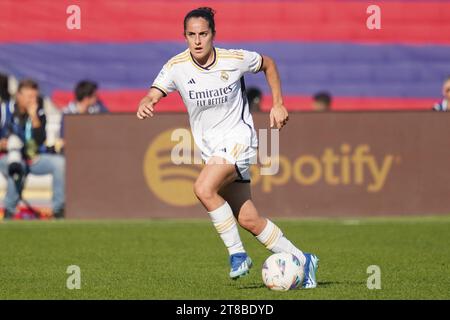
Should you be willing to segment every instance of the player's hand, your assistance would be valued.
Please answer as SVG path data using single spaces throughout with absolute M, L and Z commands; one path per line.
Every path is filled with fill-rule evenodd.
M 281 129 L 284 125 L 285 126 L 288 120 L 288 113 L 286 109 L 283 105 L 279 105 L 281 106 L 275 106 L 271 109 L 270 114 L 270 126 L 272 129 L 275 125 L 277 129 Z
M 138 119 L 142 120 L 147 118 L 149 117 L 153 117 L 154 107 L 153 109 L 154 103 L 155 105 L 154 101 L 151 97 L 145 96 L 141 101 L 138 108 L 137 115 Z

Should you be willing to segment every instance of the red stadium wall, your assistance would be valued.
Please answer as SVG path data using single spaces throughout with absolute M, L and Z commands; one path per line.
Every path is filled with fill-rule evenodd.
M 331 109 L 337 111 L 364 110 L 430 110 L 432 106 L 436 103 L 436 99 L 428 98 L 366 98 L 362 97 L 358 98 L 350 97 L 335 97 L 333 101 Z M 101 99 L 108 102 L 108 109 L 112 112 L 128 112 L 136 110 L 140 100 L 148 91 L 146 90 L 121 90 L 120 92 L 104 90 L 100 90 L 99 95 Z M 284 95 L 284 102 L 289 111 L 313 111 L 313 101 L 312 97 L 302 96 L 304 97 Z M 160 101 L 156 107 L 159 112 L 185 112 L 186 109 L 180 96 L 177 93 L 169 95 Z M 73 93 L 57 91 L 53 96 L 53 101 L 60 106 L 66 106 L 73 98 Z M 268 112 L 272 107 L 272 97 L 269 95 L 264 95 L 262 102 L 261 110 Z
M 56 41 L 103 41 L 107 42 L 130 41 L 165 41 L 169 40 L 182 41 L 181 23 L 186 13 L 193 8 L 208 5 L 213 7 L 218 11 L 217 22 L 221 27 L 217 37 L 217 41 L 300 41 L 349 41 L 379 43 L 383 42 L 424 44 L 422 43 L 450 44 L 450 3 L 446 1 L 375 1 L 382 9 L 382 29 L 377 32 L 367 29 L 364 24 L 367 18 L 366 8 L 374 1 L 343 1 L 339 0 L 289 1 L 148 1 L 141 0 L 127 1 L 93 0 L 76 1 L 30 0 L 21 1 L 9 0 L 1 0 L 0 5 L 0 19 L 2 27 L 0 42 Z M 83 24 L 81 30 L 72 31 L 61 27 L 66 25 L 66 10 L 68 6 L 76 4 L 83 8 Z

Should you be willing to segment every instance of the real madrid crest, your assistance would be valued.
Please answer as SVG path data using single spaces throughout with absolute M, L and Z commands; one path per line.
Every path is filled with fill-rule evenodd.
M 224 82 L 228 81 L 229 77 L 228 73 L 224 71 L 222 71 L 221 74 L 220 78 L 222 79 L 220 80 L 226 81 Z

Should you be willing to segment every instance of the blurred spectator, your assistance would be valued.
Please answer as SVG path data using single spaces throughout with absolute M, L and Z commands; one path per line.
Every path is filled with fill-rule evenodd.
M 9 87 L 8 84 L 9 84 L 8 80 L 8 76 L 4 74 L 0 73 L 0 104 L 2 104 L 7 103 L 10 99 Z
M 109 112 L 108 110 L 100 100 L 97 95 L 97 91 L 98 87 L 97 83 L 88 80 L 84 80 L 77 83 L 74 91 L 75 101 L 70 102 L 67 106 L 63 111 L 63 116 L 61 120 L 60 136 L 61 138 L 56 144 L 55 148 L 57 153 L 63 153 L 63 149 L 65 144 L 64 139 L 64 115 L 69 114 L 92 114 L 105 113 Z
M 250 87 L 247 91 L 247 97 L 249 104 L 249 108 L 250 112 L 256 112 L 261 111 L 262 98 L 262 94 L 261 90 L 255 87 Z
M 317 92 L 313 97 L 313 109 L 316 111 L 330 111 L 331 107 L 332 99 L 330 94 L 326 92 Z
M 3 109 L 9 108 L 9 105 L 11 101 L 11 97 L 9 91 L 9 87 L 8 76 L 4 74 L 0 73 L 0 110 L 5 110 Z M 0 154 L 5 153 L 7 148 L 7 139 L 1 137 L 0 142 Z M 2 128 L 4 119 L 0 114 L 1 119 L 0 117 Z
M 36 175 L 44 175 L 51 174 L 53 179 L 52 192 L 53 190 L 52 207 L 54 217 L 59 218 L 64 217 L 65 193 L 64 187 L 65 169 L 65 160 L 61 155 L 45 154 L 46 126 L 46 117 L 43 106 L 43 100 L 39 95 L 39 87 L 35 81 L 29 79 L 20 81 L 15 100 L 11 99 L 7 107 L 0 109 L 1 130 L 0 135 L 0 140 L 3 147 L 0 162 L 0 171 L 7 180 L 7 190 L 4 201 L 5 209 L 4 219 L 9 219 L 13 217 L 24 185 L 26 175 L 30 173 Z M 12 169 L 14 164 L 20 175 L 21 179 L 13 179 Z
M 437 103 L 435 104 L 433 109 L 436 111 L 449 111 L 450 105 L 449 107 L 450 99 L 450 76 L 448 76 L 444 81 L 442 89 L 443 99 L 440 103 Z
M 75 101 L 70 102 L 63 112 L 66 114 L 91 114 L 104 113 L 109 111 L 98 98 L 97 93 L 98 86 L 95 82 L 87 80 L 83 80 L 78 83 L 75 88 L 74 95 L 75 93 Z

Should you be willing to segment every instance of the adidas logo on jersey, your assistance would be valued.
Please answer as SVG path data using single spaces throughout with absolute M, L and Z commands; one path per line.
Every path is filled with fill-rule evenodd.
M 187 83 L 190 84 L 195 84 L 196 83 L 194 79 L 193 78 Z

